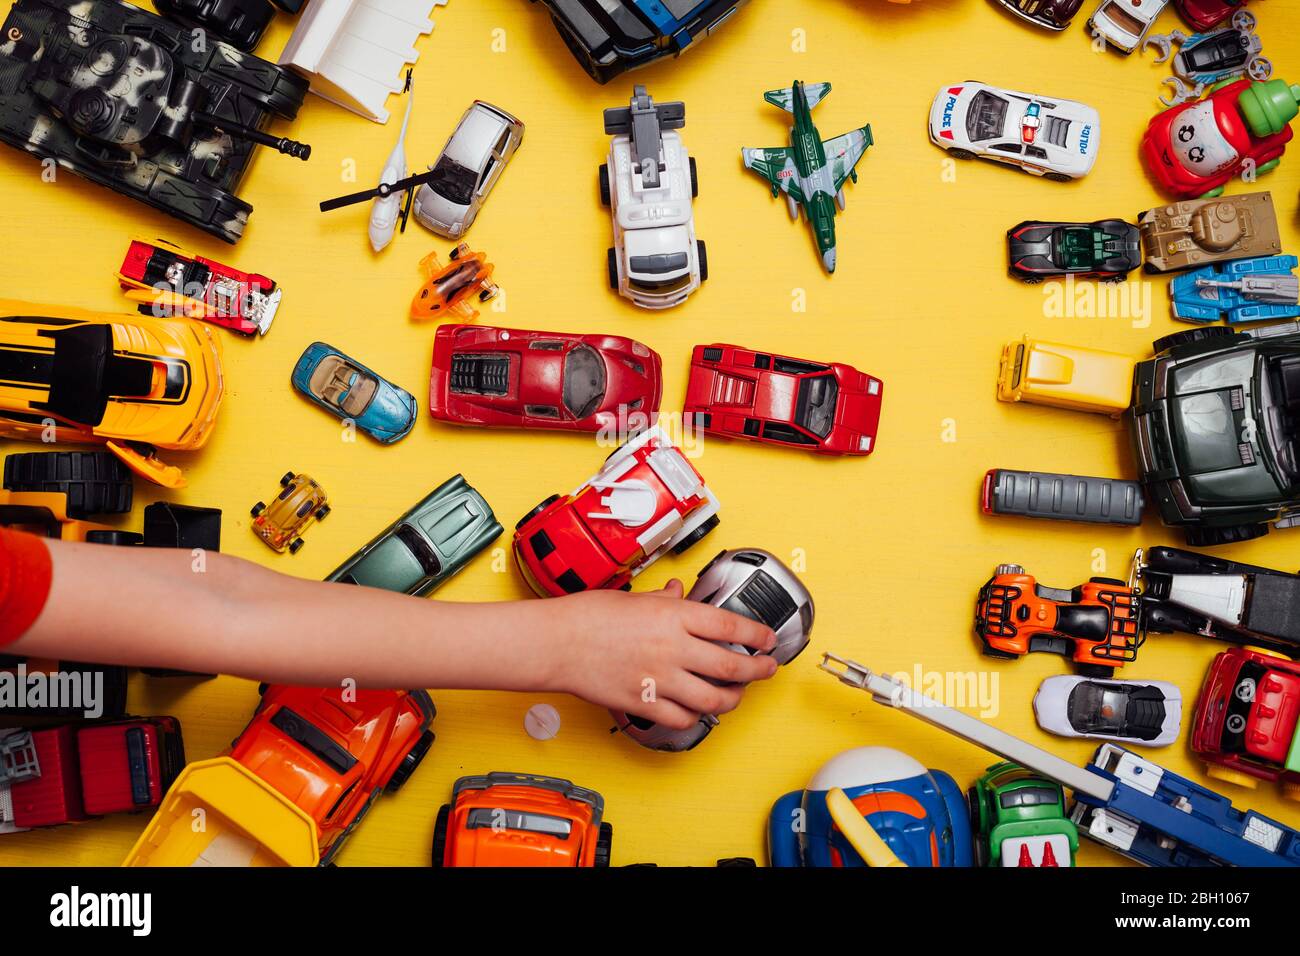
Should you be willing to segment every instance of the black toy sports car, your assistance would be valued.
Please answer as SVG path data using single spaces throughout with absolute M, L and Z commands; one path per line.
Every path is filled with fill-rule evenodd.
M 1141 237 L 1137 227 L 1121 220 L 1110 219 L 1089 223 L 1024 221 L 1007 231 L 1010 274 L 1027 282 L 1037 282 L 1044 278 L 1071 275 L 1078 277 L 1097 277 L 1107 281 L 1120 281 L 1142 264 Z

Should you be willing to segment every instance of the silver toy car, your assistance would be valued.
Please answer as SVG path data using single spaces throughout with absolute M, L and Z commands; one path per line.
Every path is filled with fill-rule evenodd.
M 811 595 L 795 574 L 771 553 L 760 549 L 747 548 L 720 552 L 701 572 L 686 598 L 735 612 L 771 627 L 776 634 L 776 644 L 769 653 L 782 665 L 789 663 L 808 645 L 814 618 L 814 607 Z M 690 750 L 699 744 L 719 722 L 714 715 L 703 715 L 696 725 L 683 731 L 664 727 L 642 717 L 612 711 L 618 728 L 638 743 L 650 749 L 675 752 Z M 723 644 L 736 652 L 752 654 L 757 652 L 738 644 Z
M 437 161 L 430 169 L 433 178 L 418 188 L 414 196 L 412 212 L 419 222 L 439 235 L 450 239 L 460 237 L 472 224 L 481 206 L 522 141 L 524 125 L 509 113 L 483 101 L 475 101 L 465 113 L 445 145 Z

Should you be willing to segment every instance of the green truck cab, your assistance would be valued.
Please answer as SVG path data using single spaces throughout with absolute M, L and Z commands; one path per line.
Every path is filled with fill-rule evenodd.
M 1073 867 L 1078 845 L 1078 831 L 1066 814 L 1064 791 L 1060 785 L 1011 762 L 1001 762 L 990 767 L 968 792 L 976 865 L 1010 867 Z

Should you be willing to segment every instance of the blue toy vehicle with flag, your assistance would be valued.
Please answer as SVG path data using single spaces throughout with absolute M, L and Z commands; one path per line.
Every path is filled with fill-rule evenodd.
M 1170 286 L 1171 304 L 1175 318 L 1188 322 L 1207 323 L 1222 319 L 1231 324 L 1300 317 L 1300 281 L 1293 272 L 1300 260 L 1289 254 L 1238 259 L 1213 264 L 1174 278 Z

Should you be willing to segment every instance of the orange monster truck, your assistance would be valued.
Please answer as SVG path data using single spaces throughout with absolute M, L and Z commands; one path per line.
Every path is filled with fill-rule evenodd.
M 1146 637 L 1138 592 L 1134 587 L 1116 579 L 1096 577 L 1070 591 L 1041 585 L 1018 564 L 998 565 L 992 578 L 979 590 L 974 627 L 988 656 L 1010 660 L 1034 652 L 1050 652 L 1070 657 L 1084 676 L 1109 677 L 1122 664 L 1133 660 Z

